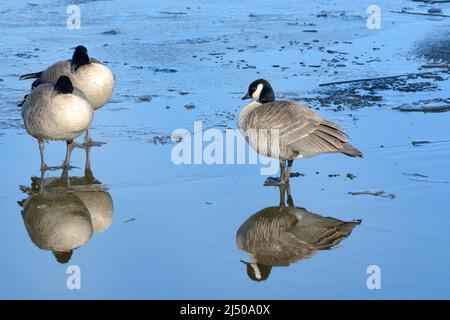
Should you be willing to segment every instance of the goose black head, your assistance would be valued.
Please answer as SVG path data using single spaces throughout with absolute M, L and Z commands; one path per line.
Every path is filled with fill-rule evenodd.
M 65 264 L 69 262 L 72 256 L 73 252 L 73 250 L 70 250 L 66 252 L 60 252 L 54 251 L 52 252 L 57 261 L 62 264 Z
M 73 87 L 72 83 L 69 77 L 65 76 L 60 76 L 54 86 L 54 90 L 55 90 L 60 93 L 67 94 L 72 93 L 74 88 Z
M 75 72 L 81 66 L 89 63 L 90 59 L 88 55 L 88 52 L 86 47 L 80 45 L 76 47 L 72 57 L 71 64 L 72 67 Z
M 269 266 L 258 263 L 254 263 L 246 262 L 241 260 L 241 262 L 245 264 L 247 267 L 247 274 L 250 279 L 258 282 L 266 280 L 269 276 L 272 268 L 272 266 Z
M 274 92 L 270 84 L 267 80 L 262 79 L 258 79 L 258 80 L 253 81 L 250 85 L 246 94 L 242 99 L 243 100 L 248 99 L 252 99 L 260 103 L 266 103 L 275 101 L 275 97 Z

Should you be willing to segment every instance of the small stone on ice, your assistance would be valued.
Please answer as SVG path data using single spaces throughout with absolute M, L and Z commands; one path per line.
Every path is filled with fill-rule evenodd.
M 349 173 L 345 176 L 349 179 L 352 180 L 356 178 L 356 176 L 351 173 Z
M 151 101 L 152 98 L 151 95 L 141 95 L 143 96 L 139 96 L 139 101 L 142 102 L 147 102 Z
M 428 13 L 433 14 L 438 14 L 442 12 L 442 10 L 438 8 L 430 8 L 428 11 Z
M 120 33 L 119 31 L 113 30 L 108 30 L 110 31 L 106 31 L 102 32 L 102 34 L 107 35 L 116 35 Z

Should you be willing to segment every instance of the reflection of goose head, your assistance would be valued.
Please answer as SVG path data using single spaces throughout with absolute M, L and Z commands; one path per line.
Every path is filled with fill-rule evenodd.
M 247 274 L 250 279 L 256 281 L 262 281 L 266 280 L 269 276 L 272 269 L 272 266 L 268 266 L 263 264 L 247 262 L 246 262 L 242 260 L 240 261 L 245 264 L 247 268 Z
M 294 206 L 288 188 L 288 207 L 284 207 L 284 189 L 279 191 L 282 196 L 279 206 L 268 207 L 261 210 L 250 217 L 241 225 L 237 232 L 236 239 L 238 248 L 249 253 L 254 262 L 250 263 L 246 262 L 248 275 L 252 280 L 259 281 L 267 279 L 273 266 L 287 266 L 300 260 L 310 258 L 319 250 L 331 249 L 351 234 L 353 228 L 361 222 L 359 221 L 346 222 L 312 213 L 303 208 Z
M 25 200 L 19 203 L 23 208 L 22 214 L 26 228 L 32 241 L 39 248 L 52 251 L 57 261 L 61 263 L 67 263 L 71 258 L 73 250 L 83 245 L 92 237 L 93 233 L 107 230 L 112 225 L 113 211 L 113 201 L 105 186 L 95 179 L 88 169 L 84 177 L 69 177 L 65 174 L 60 178 L 47 178 L 43 180 L 36 178 L 32 178 L 32 187 L 28 189 L 29 197 Z
M 54 251 L 52 252 L 56 259 L 59 263 L 64 264 L 69 262 L 72 256 L 73 252 L 73 250 L 69 250 L 71 251 L 64 252 L 60 252 Z

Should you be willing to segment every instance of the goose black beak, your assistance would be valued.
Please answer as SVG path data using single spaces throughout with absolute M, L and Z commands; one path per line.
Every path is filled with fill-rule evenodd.
M 245 100 L 253 98 L 248 94 L 248 91 L 241 99 L 241 100 Z

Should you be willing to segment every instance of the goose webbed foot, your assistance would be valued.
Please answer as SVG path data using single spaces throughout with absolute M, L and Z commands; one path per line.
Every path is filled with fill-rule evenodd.
M 62 170 L 67 171 L 74 169 L 79 169 L 79 167 L 73 166 L 69 164 L 63 164 L 59 166 L 49 166 L 45 164 L 46 165 L 41 166 L 41 172 L 54 171 Z
M 97 141 L 91 140 L 93 139 L 88 139 L 88 140 L 84 142 L 84 146 L 87 147 L 99 147 L 106 144 L 106 142 Z
M 263 186 L 278 186 L 276 187 L 284 186 L 289 183 L 290 172 L 291 172 L 292 161 L 287 161 L 288 167 L 286 171 L 286 160 L 280 160 L 280 177 L 278 178 L 268 177 L 265 182 Z
M 59 166 L 49 166 L 45 164 L 44 164 L 42 165 L 41 166 L 41 172 L 51 171 L 55 171 L 63 169 L 64 167 L 63 165 Z
M 61 169 L 66 172 L 67 172 L 74 169 L 80 169 L 79 167 L 68 164 L 63 164 L 60 169 Z
M 278 177 L 269 177 L 265 180 L 264 185 L 265 186 L 282 186 L 286 184 L 287 182 L 283 180 Z
M 282 183 L 279 181 L 281 181 L 280 177 L 269 177 L 265 180 L 264 185 L 265 186 L 281 186 L 285 185 L 289 183 L 290 178 L 302 177 L 304 175 L 302 174 L 297 172 L 291 173 L 293 172 L 289 173 L 289 177 Z
M 74 143 L 74 145 L 76 148 L 80 148 L 84 149 L 92 147 L 100 147 L 105 144 L 107 143 L 105 142 L 95 141 L 91 139 L 88 140 L 82 143 Z
M 103 142 L 95 141 L 91 139 L 90 129 L 89 127 L 86 131 L 85 137 L 83 145 L 83 148 L 94 147 L 99 147 L 107 143 L 105 142 Z

